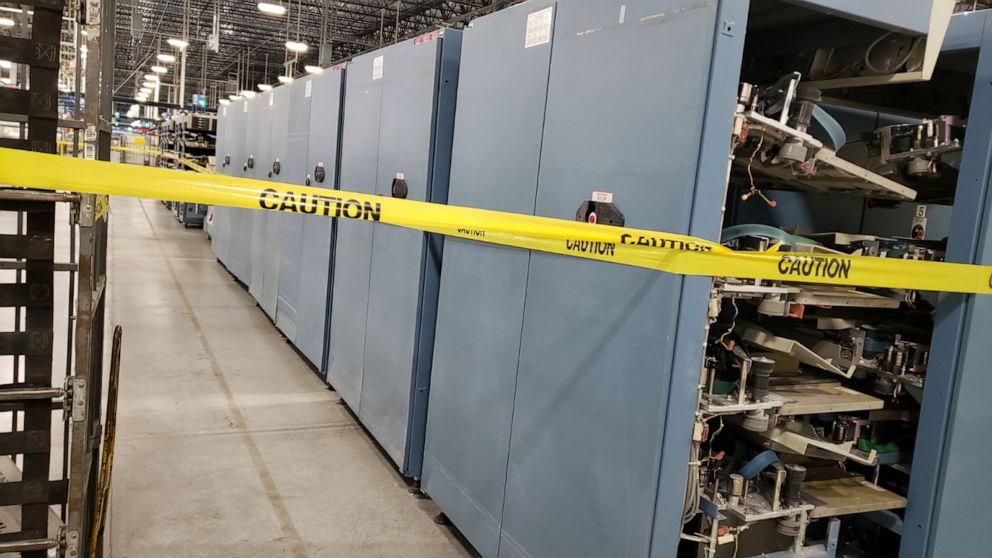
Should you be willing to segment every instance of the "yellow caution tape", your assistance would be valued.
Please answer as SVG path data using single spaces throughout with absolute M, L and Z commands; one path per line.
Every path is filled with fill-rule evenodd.
M 452 206 L 210 174 L 198 174 L 171 170 L 77 159 L 0 148 L 0 183 L 49 190 L 62 190 L 286 212 L 377 222 L 465 239 L 658 270 L 676 274 L 871 287 L 987 294 L 992 294 L 992 267 L 972 265 L 841 255 L 735 251 L 713 242 L 683 235 Z

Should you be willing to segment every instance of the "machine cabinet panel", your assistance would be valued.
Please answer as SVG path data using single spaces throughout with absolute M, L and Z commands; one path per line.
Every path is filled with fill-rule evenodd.
M 275 180 L 272 170 L 274 160 L 285 153 L 287 135 L 290 92 L 289 87 L 280 87 L 248 101 L 255 106 L 256 115 L 249 124 L 252 131 L 248 141 L 253 143 L 255 164 L 248 172 L 248 177 L 263 180 Z M 249 291 L 266 314 L 274 321 L 276 309 L 280 243 L 279 238 L 281 215 L 275 212 L 254 210 L 252 230 L 252 272 Z
M 405 475 L 420 477 L 438 276 L 440 271 L 441 239 L 424 233 L 368 223 L 343 220 L 338 223 L 329 350 L 329 379 Z M 446 29 L 442 35 L 421 37 L 359 57 L 348 67 L 341 166 L 341 188 L 348 190 L 443 203 L 446 199 L 460 32 Z
M 303 223 L 304 215 L 297 213 L 277 214 L 279 227 L 279 261 L 275 323 L 290 342 L 296 345 L 298 330 L 302 252 Z M 288 184 L 305 185 L 309 127 L 312 93 L 311 77 L 306 77 L 280 89 L 288 89 L 288 101 L 287 122 L 283 152 L 276 152 L 276 136 L 277 124 L 273 122 L 273 164 L 279 164 L 272 171 L 274 180 Z
M 445 242 L 434 352 L 422 487 L 484 556 L 496 556 L 512 409 L 529 255 L 527 251 L 448 237 Z M 529 2 L 478 20 L 463 36 L 462 55 L 448 204 L 528 214 L 534 213 L 551 48 L 551 43 L 525 48 L 528 16 L 554 6 L 554 2 Z

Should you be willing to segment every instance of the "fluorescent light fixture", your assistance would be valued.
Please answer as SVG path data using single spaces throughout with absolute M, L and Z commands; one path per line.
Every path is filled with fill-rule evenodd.
M 151 67 L 151 71 L 154 73 L 163 74 L 168 72 L 167 68 L 163 66 L 157 66 L 157 65 Z
M 260 12 L 271 15 L 278 16 L 286 15 L 287 8 L 280 3 L 266 2 L 257 2 L 257 7 Z
M 239 96 L 244 97 L 248 99 L 254 98 L 257 94 L 253 91 L 249 90 L 244 90 L 240 92 Z
M 0 84 L 7 85 L 8 85 L 12 84 L 12 80 L 11 78 L 3 77 L 5 78 L 0 78 Z
M 227 99 L 219 99 L 219 104 L 222 105 L 229 105 L 231 101 Z
M 140 93 L 146 95 L 152 93 L 152 89 L 145 87 L 143 87 L 139 89 L 139 91 Z
M 273 89 L 272 85 L 268 84 L 258 84 L 257 86 L 259 90 L 265 92 L 270 91 Z
M 81 35 L 85 37 L 88 37 L 89 35 L 88 31 L 84 29 L 82 30 L 81 31 Z
M 86 45 L 82 45 L 80 48 L 80 50 L 81 54 L 86 55 L 88 52 L 88 48 Z
M 306 65 L 304 68 L 307 73 L 314 74 L 320 74 L 323 70 L 323 68 L 319 66 L 311 65 Z
M 302 42 L 294 41 L 287 41 L 285 44 L 287 50 L 296 53 L 305 53 L 309 48 L 307 44 Z
M 12 27 L 15 25 L 15 21 L 13 19 L 5 17 L 0 17 L 0 27 Z
M 175 38 L 167 39 L 167 44 L 179 50 L 183 50 L 188 47 L 189 43 L 184 40 Z
M 227 97 L 231 100 L 234 101 L 240 100 L 241 98 L 240 96 L 235 94 L 232 94 Z
M 141 103 L 147 101 L 147 97 L 142 95 L 138 95 L 134 97 L 135 100 Z
M 145 81 L 142 83 L 142 87 L 147 88 L 151 90 L 158 86 L 158 82 L 149 81 Z
M 288 84 L 293 82 L 293 78 L 289 76 L 283 75 L 281 75 L 277 78 L 279 82 L 284 84 Z
M 16 8 L 4 6 L 0 6 L 0 11 L 8 12 L 13 13 L 23 13 L 23 10 L 19 8 Z
M 154 74 L 145 74 L 144 77 L 145 80 L 156 82 L 159 81 L 159 76 L 158 76 Z
M 157 55 L 157 60 L 164 63 L 172 63 L 176 62 L 176 58 L 174 55 L 161 53 Z
M 12 66 L 12 62 L 7 60 L 0 60 L 0 68 L 5 69 L 10 69 Z

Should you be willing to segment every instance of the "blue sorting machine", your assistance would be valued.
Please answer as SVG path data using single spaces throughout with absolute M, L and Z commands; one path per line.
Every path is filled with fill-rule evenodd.
M 251 290 L 282 332 L 321 370 L 404 474 L 422 480 L 421 485 L 482 556 L 674 556 L 678 545 L 712 281 L 453 239 L 444 242 L 431 235 L 370 223 L 273 214 L 271 223 L 254 211 L 216 208 L 211 232 L 217 257 Z M 746 39 L 770 52 L 794 52 L 791 40 L 822 23 L 870 40 L 889 30 L 925 35 L 932 6 L 926 1 L 766 0 L 532 0 L 475 20 L 463 34 L 450 29 L 360 56 L 343 72 L 326 72 L 221 109 L 217 164 L 221 173 L 567 219 L 597 217 L 598 223 L 683 233 L 720 240 L 731 134 Z M 985 549 L 969 531 L 992 494 L 987 468 L 989 452 L 976 442 L 992 420 L 981 401 L 992 388 L 986 369 L 991 302 L 984 298 L 941 295 L 905 515 L 883 515 L 902 537 L 901 556 L 985 556 Z M 957 196 L 950 222 L 948 260 L 992 264 L 988 247 L 992 105 L 992 18 L 982 13 L 955 16 L 944 51 L 967 54 L 951 67 L 978 64 Z M 837 198 L 828 194 L 812 211 L 811 227 L 828 217 L 840 230 L 858 230 L 858 215 L 836 215 Z M 778 216 L 783 224 L 797 223 L 806 207 L 783 196 Z M 251 251 L 268 243 L 277 261 Z M 269 112 L 266 140 L 257 139 Z M 783 552 L 773 556 L 831 556 Z
M 440 236 L 366 222 L 342 220 L 337 225 L 326 379 L 335 388 L 405 476 L 420 477 L 442 243 Z M 447 29 L 356 57 L 348 66 L 343 110 L 340 179 L 343 190 L 439 203 L 447 202 L 448 175 L 461 41 L 461 31 Z

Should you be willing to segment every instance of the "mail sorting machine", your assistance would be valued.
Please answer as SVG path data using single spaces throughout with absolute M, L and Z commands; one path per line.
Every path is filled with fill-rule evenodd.
M 982 298 L 677 276 L 448 238 L 443 259 L 422 486 L 483 556 L 836 556 L 884 556 L 983 555 L 981 541 L 967 535 L 968 517 L 980 517 L 992 488 L 980 472 L 989 452 L 976 443 L 987 406 L 958 386 L 990 387 L 981 367 L 988 343 L 967 343 L 989 325 L 988 302 Z M 989 262 L 981 213 L 988 205 L 991 52 L 938 55 L 954 2 L 741 2 L 534 0 L 476 20 L 464 35 L 448 203 L 699 236 L 742 249 L 777 247 L 792 259 L 854 253 L 880 257 Z M 985 17 L 956 15 L 951 44 L 992 43 Z M 967 40 L 953 41 L 968 18 Z
M 307 200 L 295 195 L 290 201 L 301 210 L 293 214 L 215 207 L 210 231 L 215 254 L 248 289 L 260 306 L 295 347 L 319 370 L 323 362 L 326 332 L 329 271 L 333 245 L 333 222 L 323 217 L 306 214 Z M 310 76 L 256 97 L 221 108 L 218 144 L 218 168 L 220 173 L 300 185 L 334 188 L 336 175 L 343 65 L 316 76 Z
M 415 478 L 420 475 L 442 246 L 442 237 L 378 224 L 372 219 L 337 222 L 326 377 L 404 474 Z M 340 182 L 344 190 L 438 203 L 446 203 L 461 36 L 461 31 L 445 29 L 355 58 L 348 66 L 342 124 Z

